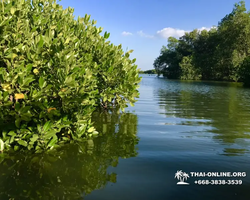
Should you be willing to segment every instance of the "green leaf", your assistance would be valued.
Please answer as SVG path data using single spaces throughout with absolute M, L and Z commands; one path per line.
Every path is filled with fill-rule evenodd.
M 49 29 L 49 36 L 50 40 L 54 38 L 55 30 L 53 30 Z
M 38 140 L 39 137 L 38 134 L 34 134 L 32 138 L 29 140 L 33 143 Z
M 96 128 L 92 127 L 88 129 L 89 134 L 90 133 L 96 130 L 94 129 Z
M 108 39 L 110 35 L 110 33 L 105 32 L 104 37 L 106 39 Z
M 33 79 L 32 77 L 29 77 L 25 78 L 23 82 L 23 86 L 30 86 L 28 85 L 36 79 Z
M 6 91 L 3 93 L 3 97 L 4 101 L 8 101 L 9 97 L 9 95 L 8 91 Z
M 16 102 L 15 105 L 15 110 L 18 111 L 19 111 L 20 107 L 20 103 L 18 102 Z
M 28 64 L 26 67 L 26 71 L 28 72 L 32 72 L 31 71 L 33 67 L 33 65 L 32 64 Z
M 32 115 L 30 113 L 26 113 L 21 115 L 21 119 L 28 122 L 31 120 Z
M 14 147 L 14 151 L 18 151 L 19 150 L 19 146 L 15 145 Z
M 0 151 L 2 152 L 4 149 L 4 143 L 0 138 Z
M 52 131 L 48 131 L 44 136 L 44 139 L 48 139 L 54 136 L 57 132 L 54 130 L 50 130 Z
M 39 80 L 39 86 L 42 90 L 43 86 L 44 88 L 46 84 L 44 79 L 42 78 L 44 77 L 40 77 Z
M 11 136 L 16 136 L 16 133 L 13 131 L 11 131 L 7 134 Z
M 23 140 L 19 140 L 18 143 L 19 144 L 26 147 L 27 146 L 27 142 Z
M 36 99 L 41 97 L 42 96 L 42 92 L 44 91 L 41 91 L 37 92 L 36 90 L 36 93 L 34 89 L 34 92 L 32 96 L 33 99 Z
M 11 53 L 6 56 L 5 57 L 5 58 L 9 58 L 13 60 L 16 56 L 17 58 L 17 54 L 13 53 Z
M 99 132 L 95 131 L 91 134 L 93 134 L 95 136 L 99 134 Z
M 15 124 L 17 128 L 20 128 L 20 125 L 21 119 L 19 118 L 15 120 Z
M 69 38 L 67 38 L 65 42 L 65 44 L 68 44 L 69 43 L 71 39 Z
M 53 26 L 51 26 L 50 29 L 54 29 L 58 26 L 55 25 Z
M 107 96 L 104 96 L 103 101 L 104 102 L 108 101 L 107 100 Z
M 10 12 L 12 15 L 15 13 L 16 9 L 17 8 L 11 7 Z
M 2 135 L 3 139 L 5 139 L 7 134 L 7 132 L 6 131 L 2 131 Z
M 56 2 L 52 4 L 52 6 L 55 10 L 57 4 L 56 3 Z
M 43 37 L 41 36 L 40 35 L 40 39 L 37 46 L 38 48 L 42 48 L 44 43 Z
M 33 144 L 29 144 L 28 146 L 28 150 L 34 149 L 32 148 L 34 147 Z
M 50 148 L 53 147 L 58 140 L 58 138 L 55 134 L 48 144 L 49 149 Z
M 74 80 L 72 75 L 67 77 L 66 76 L 65 83 L 67 85 L 74 85 L 75 80 Z
M 47 132 L 51 127 L 51 125 L 52 125 L 50 121 L 47 121 L 43 127 L 43 131 Z
M 24 114 L 22 113 L 26 113 L 33 107 L 29 106 L 24 106 L 26 107 L 22 107 L 19 111 L 19 113 Z
M 50 84 L 46 86 L 48 87 L 45 88 L 45 91 L 48 91 L 54 86 Z
M 9 141 L 9 144 L 13 143 L 15 138 L 15 136 L 12 136 Z

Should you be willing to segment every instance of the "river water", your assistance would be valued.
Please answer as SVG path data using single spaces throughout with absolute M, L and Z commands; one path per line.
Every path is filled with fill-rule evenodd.
M 51 154 L 37 155 L 11 155 L 1 158 L 0 175 L 0 199 L 53 199 L 117 200 L 169 200 L 218 200 L 222 199 L 233 200 L 250 200 L 250 89 L 242 87 L 238 84 L 217 82 L 181 81 L 158 78 L 154 75 L 142 75 L 142 81 L 140 85 L 140 97 L 134 107 L 128 107 L 125 114 L 96 113 L 93 118 L 94 123 L 101 135 L 93 140 L 88 140 L 80 144 L 67 145 L 60 150 Z M 231 177 L 218 177 L 222 172 L 241 173 Z M 201 174 L 210 175 L 210 171 L 217 173 L 217 177 L 205 177 Z M 176 184 L 180 181 L 184 181 L 188 184 L 182 185 Z M 188 175 L 184 180 L 183 176 Z

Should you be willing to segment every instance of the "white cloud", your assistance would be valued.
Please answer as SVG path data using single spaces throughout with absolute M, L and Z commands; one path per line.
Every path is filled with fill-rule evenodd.
M 134 35 L 130 32 L 123 31 L 122 34 L 124 36 L 125 36 Z
M 187 32 L 189 32 L 184 30 L 172 28 L 170 27 L 168 27 L 166 28 L 161 29 L 163 30 L 157 31 L 157 35 L 163 38 L 176 37 L 180 37 L 184 35 L 186 31 Z
M 186 30 L 180 29 L 169 27 L 165 28 L 162 28 L 164 29 L 157 31 L 155 35 L 149 35 L 145 33 L 141 30 L 137 32 L 138 35 L 142 37 L 149 38 L 153 39 L 151 38 L 159 37 L 167 39 L 170 37 L 174 37 L 177 38 L 182 37 L 185 33 L 186 32 L 191 32 L 191 30 Z M 206 30 L 208 31 L 213 28 L 217 28 L 215 26 L 209 27 L 211 28 L 205 27 L 197 28 L 197 30 L 201 32 L 201 31 Z M 132 35 L 132 33 L 126 32 L 121 33 L 124 35 Z
M 206 30 L 208 31 L 212 28 L 202 27 L 197 30 L 201 31 Z
M 213 26 L 209 28 L 205 27 L 204 27 L 197 29 L 200 31 L 206 30 L 209 31 L 213 28 L 217 29 L 217 26 Z
M 175 37 L 177 38 L 182 36 L 186 33 L 184 32 L 192 32 L 189 30 L 178 29 L 174 28 L 169 27 L 165 28 L 161 29 L 163 30 L 157 31 L 157 34 L 159 37 L 166 38 L 166 39 L 170 37 Z M 214 27 L 206 28 L 208 27 L 200 27 L 202 28 L 198 28 L 198 31 L 206 30 L 208 31 L 212 28 Z
M 150 38 L 154 38 L 154 36 L 152 35 L 145 34 L 142 30 L 140 31 L 138 31 L 137 34 L 142 37 Z

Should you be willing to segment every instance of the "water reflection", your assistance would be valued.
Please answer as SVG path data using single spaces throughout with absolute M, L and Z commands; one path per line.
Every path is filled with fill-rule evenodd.
M 170 82 L 169 84 L 171 89 L 159 89 L 157 92 L 158 101 L 161 108 L 164 108 L 165 114 L 168 118 L 175 118 L 175 120 L 170 120 L 165 124 L 173 124 L 192 127 L 189 136 L 207 137 L 208 135 L 212 133 L 211 137 L 217 142 L 227 146 L 224 150 L 223 155 L 241 155 L 245 153 L 249 153 L 250 139 L 250 108 L 249 104 L 250 90 L 243 88 L 233 84 L 221 84 L 210 82 L 209 84 L 200 82 Z
M 119 115 L 106 113 L 96 113 L 93 120 L 97 127 L 97 130 L 101 132 L 101 136 L 92 140 L 88 140 L 82 143 L 68 145 L 56 151 L 50 153 L 39 155 L 33 155 L 25 153 L 13 154 L 0 154 L 1 158 L 0 173 L 1 171 L 0 192 L 0 199 L 44 199 L 48 200 L 71 199 L 82 199 L 93 191 L 104 187 L 109 182 L 116 183 L 116 174 L 111 172 L 107 168 L 118 166 L 118 158 L 126 158 L 133 157 L 137 155 L 136 145 L 138 144 L 137 129 L 137 116 L 130 113 L 124 113 Z

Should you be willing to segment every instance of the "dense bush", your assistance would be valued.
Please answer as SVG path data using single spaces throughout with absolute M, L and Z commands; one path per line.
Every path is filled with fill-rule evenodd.
M 140 81 L 137 68 L 129 58 L 131 52 L 123 53 L 121 46 L 115 46 L 106 41 L 109 36 L 109 32 L 101 36 L 102 29 L 95 26 L 96 21 L 91 21 L 89 14 L 82 18 L 74 19 L 72 8 L 63 9 L 55 0 L 8 0 L 0 2 L 0 120 L 0 150 L 11 148 L 16 150 L 25 148 L 39 151 L 52 148 L 60 144 L 72 140 L 78 140 L 86 136 L 90 137 L 97 133 L 91 122 L 91 115 L 96 107 L 103 107 L 107 109 L 114 105 L 123 111 L 128 102 L 134 103 L 139 94 L 137 88 Z

